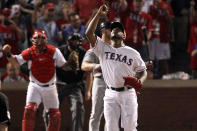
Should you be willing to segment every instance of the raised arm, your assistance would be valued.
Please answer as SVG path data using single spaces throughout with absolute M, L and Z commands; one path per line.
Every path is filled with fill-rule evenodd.
M 102 5 L 99 9 L 95 16 L 93 18 L 90 22 L 87 28 L 86 32 L 86 36 L 92 47 L 96 46 L 95 45 L 96 39 L 97 39 L 94 33 L 95 31 L 100 18 L 103 16 L 107 15 L 108 9 L 108 7 L 106 5 Z
M 18 63 L 18 62 L 15 57 L 15 56 L 11 54 L 11 46 L 7 44 L 3 46 L 3 52 L 6 53 L 7 58 L 9 62 L 13 65 L 19 64 Z
M 25 34 L 23 30 L 18 26 L 20 25 L 18 25 L 11 19 L 9 19 L 10 24 L 11 22 L 11 27 L 17 32 L 17 36 L 23 43 L 25 40 Z

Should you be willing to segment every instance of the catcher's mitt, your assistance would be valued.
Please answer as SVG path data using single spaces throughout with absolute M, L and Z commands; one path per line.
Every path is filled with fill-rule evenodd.
M 68 58 L 68 62 L 67 60 L 69 67 L 72 69 L 70 70 L 74 70 L 74 71 L 79 69 L 79 57 L 77 52 L 76 51 L 72 51 L 69 56 Z

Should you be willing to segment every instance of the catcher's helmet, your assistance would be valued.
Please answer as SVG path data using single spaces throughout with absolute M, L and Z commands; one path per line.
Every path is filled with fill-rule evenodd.
M 78 33 L 75 33 L 71 34 L 68 38 L 68 44 L 72 50 L 75 50 L 79 48 L 81 44 L 84 40 L 84 38 Z
M 43 30 L 35 30 L 33 34 L 32 39 L 36 39 L 42 37 L 40 38 L 46 39 L 47 37 L 47 35 L 45 31 Z
M 111 25 L 111 30 L 115 29 L 113 28 L 118 28 L 124 33 L 125 33 L 124 28 L 122 24 L 118 22 L 113 22 Z
M 46 40 L 47 42 L 47 35 L 45 31 L 43 30 L 35 30 L 32 37 L 32 44 L 36 46 L 38 48 L 39 45 L 39 50 L 43 50 L 41 49 L 47 44 Z M 42 41 L 38 41 L 40 40 L 37 38 L 42 38 Z

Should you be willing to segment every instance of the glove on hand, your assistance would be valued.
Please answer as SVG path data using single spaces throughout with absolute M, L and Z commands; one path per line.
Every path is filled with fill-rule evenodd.
M 67 61 L 69 66 L 73 69 L 71 70 L 77 70 L 79 67 L 79 60 L 78 53 L 76 51 L 72 51 L 69 56 L 68 61 Z
M 125 81 L 124 86 L 131 86 L 136 89 L 138 90 L 143 88 L 143 86 L 140 80 L 134 77 L 128 76 L 127 77 L 123 77 L 123 78 Z

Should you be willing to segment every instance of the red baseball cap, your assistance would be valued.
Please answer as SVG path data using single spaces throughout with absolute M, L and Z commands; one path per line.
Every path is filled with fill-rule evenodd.
M 49 2 L 46 4 L 46 8 L 47 10 L 54 9 L 55 9 L 55 5 L 53 3 Z
M 4 15 L 10 15 L 11 12 L 9 8 L 3 8 L 1 13 Z

